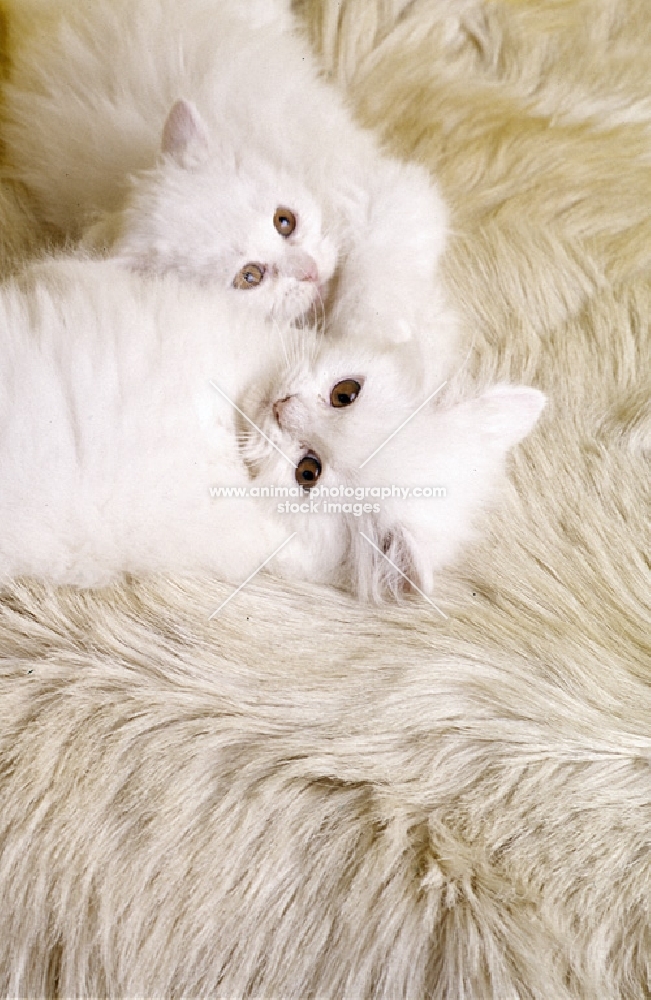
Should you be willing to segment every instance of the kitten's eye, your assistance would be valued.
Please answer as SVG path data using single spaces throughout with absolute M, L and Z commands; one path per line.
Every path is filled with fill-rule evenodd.
M 238 272 L 233 281 L 233 287 L 240 290 L 245 290 L 251 288 L 256 287 L 262 283 L 265 273 L 265 266 L 255 263 L 248 263 Z
M 283 207 L 278 207 L 274 215 L 274 226 L 278 233 L 285 238 L 289 237 L 296 230 L 296 217 L 290 209 Z
M 320 459 L 313 452 L 308 452 L 299 462 L 295 471 L 295 477 L 297 484 L 307 490 L 316 484 L 321 475 L 322 467 Z
M 336 408 L 340 408 L 349 406 L 355 401 L 361 390 L 361 384 L 357 380 L 351 379 L 345 379 L 335 384 L 331 392 L 330 399 L 331 405 Z

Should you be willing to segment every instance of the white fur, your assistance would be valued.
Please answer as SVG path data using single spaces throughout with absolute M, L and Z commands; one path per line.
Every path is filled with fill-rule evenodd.
M 447 410 L 422 410 L 364 470 L 358 468 L 374 447 L 381 444 L 418 406 L 418 382 L 395 350 L 380 356 L 335 342 L 319 352 L 313 335 L 248 316 L 219 290 L 197 290 L 171 276 L 152 281 L 127 273 L 112 262 L 56 261 L 34 266 L 3 289 L 0 400 L 0 579 L 31 574 L 54 582 L 99 587 L 123 572 L 210 570 L 235 583 L 244 580 L 295 532 L 276 562 L 281 574 L 358 589 L 364 597 L 404 589 L 403 577 L 360 536 L 361 528 L 390 555 L 418 586 L 431 590 L 434 571 L 450 560 L 468 536 L 470 518 L 492 489 L 507 449 L 534 425 L 543 396 L 534 390 L 498 390 Z M 298 491 L 294 466 L 311 446 L 319 451 L 323 464 L 323 483 L 352 485 L 429 484 L 436 473 L 452 486 L 447 500 L 387 504 L 371 516 L 357 518 L 355 512 L 284 515 L 277 498 L 214 497 L 211 487 L 277 486 Z M 353 374 L 365 382 L 358 401 L 336 411 L 328 403 L 332 383 Z M 273 417 L 273 404 L 294 392 L 306 412 L 288 432 Z M 252 411 L 264 437 L 241 417 L 252 398 L 258 405 Z M 240 432 L 246 431 L 244 455 L 239 450 Z
M 49 19 L 37 8 L 17 44 L 10 83 L 5 88 L 5 139 L 9 172 L 27 185 L 46 221 L 73 238 L 81 237 L 133 266 L 214 280 L 240 299 L 246 294 L 267 314 L 293 319 L 319 307 L 336 264 L 340 262 L 332 328 L 398 341 L 409 339 L 427 318 L 440 353 L 439 372 L 449 366 L 454 327 L 435 293 L 437 264 L 447 233 L 445 206 L 424 168 L 383 155 L 372 135 L 355 124 L 336 89 L 322 81 L 308 45 L 293 29 L 285 4 L 264 20 L 265 4 L 218 3 L 207 0 L 96 0 L 91 4 L 66 4 L 51 4 Z M 230 290 L 239 267 L 251 261 L 266 264 L 268 273 L 258 289 Z M 273 213 L 279 204 L 293 209 L 299 218 L 295 234 L 287 242 L 272 228 Z M 318 269 L 318 281 L 302 281 L 308 258 Z
M 60 262 L 37 265 L 4 287 L 0 299 L 3 329 L 0 392 L 0 505 L 3 528 L 0 550 L 0 577 L 31 573 L 58 583 L 104 585 L 121 572 L 205 567 L 233 580 L 255 569 L 275 536 L 253 502 L 210 499 L 209 489 L 215 480 L 232 487 L 249 482 L 238 453 L 233 407 L 209 385 L 212 378 L 232 401 L 275 349 L 276 330 L 232 307 L 219 293 L 198 296 L 174 280 L 146 282 L 107 262 Z
M 648 998 L 651 927 L 651 762 L 649 450 L 651 446 L 650 117 L 631 121 L 649 96 L 649 18 L 647 4 L 515 3 L 510 0 L 306 0 L 302 5 L 334 73 L 349 80 L 361 115 L 382 127 L 406 157 L 416 148 L 444 182 L 461 232 L 447 270 L 476 338 L 471 370 L 482 381 L 534 382 L 554 397 L 538 431 L 511 456 L 509 486 L 463 563 L 437 580 L 436 603 L 450 616 L 446 622 L 418 597 L 374 611 L 332 590 L 258 577 L 210 622 L 206 619 L 233 590 L 211 577 L 136 579 L 95 594 L 16 583 L 2 591 L 0 622 L 0 995 L 10 997 L 168 997 L 483 1000 L 633 1000 Z M 459 25 L 453 46 L 445 24 L 474 4 L 477 15 Z
M 318 497 L 319 509 L 308 517 L 300 511 L 286 522 L 301 534 L 302 548 L 311 552 L 308 580 L 335 580 L 346 585 L 351 578 L 358 593 L 376 599 L 386 591 L 408 590 L 410 583 L 428 594 L 433 589 L 435 573 L 454 559 L 463 545 L 473 537 L 477 514 L 495 500 L 508 451 L 531 431 L 542 411 L 546 397 L 536 389 L 498 385 L 461 402 L 430 399 L 438 388 L 418 377 L 412 350 L 393 348 L 379 353 L 375 344 L 324 341 L 315 360 L 302 360 L 257 404 L 247 401 L 258 425 L 296 464 L 307 453 L 316 454 L 324 467 L 317 486 L 365 489 L 443 487 L 446 496 L 425 499 L 402 495 L 381 500 L 378 510 L 357 512 L 337 520 Z M 280 482 L 288 465 L 278 453 L 267 448 L 262 456 L 260 436 L 252 435 L 245 453 L 263 479 Z M 343 409 L 330 406 L 331 387 L 349 377 L 363 385 L 356 402 Z M 278 564 L 293 576 L 305 575 L 296 564 L 296 548 L 289 547 L 278 556 Z M 273 401 L 284 400 L 280 415 L 274 414 Z M 327 571 L 323 576 L 314 575 L 316 565 Z M 363 501 L 373 504 L 375 498 L 370 492 Z

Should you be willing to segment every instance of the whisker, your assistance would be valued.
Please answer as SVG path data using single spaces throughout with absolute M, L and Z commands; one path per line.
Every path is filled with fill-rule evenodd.
M 317 287 L 314 299 L 311 305 L 311 309 L 314 315 L 314 327 L 318 335 L 325 333 L 326 320 L 325 318 L 326 314 L 325 305 L 322 295 Z
M 281 343 L 282 348 L 286 361 L 288 361 L 288 354 L 284 336 L 281 330 L 280 325 L 272 314 L 271 316 L 272 324 L 274 328 L 277 333 Z

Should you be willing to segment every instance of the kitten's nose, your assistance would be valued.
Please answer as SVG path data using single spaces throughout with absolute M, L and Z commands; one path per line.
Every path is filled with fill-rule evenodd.
M 311 255 L 299 251 L 292 256 L 291 264 L 293 275 L 300 281 L 305 281 L 313 283 L 318 283 L 319 279 L 319 270 L 316 262 Z
M 303 273 L 300 280 L 304 281 L 308 281 L 313 283 L 317 283 L 319 279 L 319 274 L 316 262 L 309 256 L 304 267 Z
M 292 394 L 274 402 L 272 409 L 278 426 L 282 429 L 283 425 L 282 421 L 284 412 L 286 415 L 288 408 L 289 408 L 294 397 Z

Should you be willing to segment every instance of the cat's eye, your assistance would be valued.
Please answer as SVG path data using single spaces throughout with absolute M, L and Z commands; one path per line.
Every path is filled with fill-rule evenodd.
M 361 390 L 361 386 L 360 382 L 354 379 L 346 379 L 336 383 L 331 392 L 330 397 L 330 402 L 333 407 L 338 408 L 346 407 L 352 404 L 357 398 Z
M 283 207 L 278 207 L 274 215 L 274 226 L 277 231 L 282 237 L 286 238 L 292 235 L 296 228 L 297 221 L 295 215 L 290 209 Z
M 262 282 L 265 274 L 265 269 L 263 265 L 255 263 L 248 263 L 238 272 L 233 281 L 233 287 L 240 290 L 244 290 L 259 286 Z
M 295 472 L 295 478 L 298 485 L 308 490 L 316 484 L 321 475 L 322 467 L 320 459 L 312 452 L 308 452 L 302 457 L 297 466 Z

